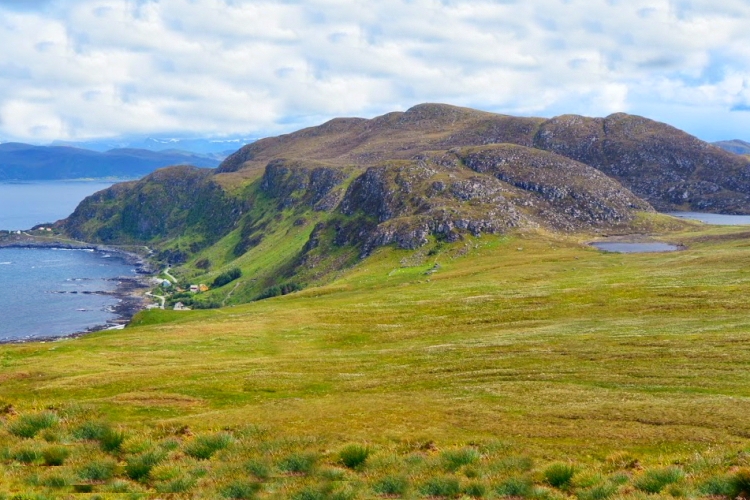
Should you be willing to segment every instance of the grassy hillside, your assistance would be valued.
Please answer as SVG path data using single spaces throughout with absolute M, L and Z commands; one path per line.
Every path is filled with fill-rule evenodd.
M 564 237 L 527 232 L 468 239 L 454 243 L 434 241 L 416 251 L 381 248 L 327 285 L 260 302 L 210 311 L 142 313 L 125 331 L 102 332 L 62 342 L 0 346 L 0 398 L 6 405 L 0 428 L 1 492 L 33 490 L 52 496 L 91 489 L 97 492 L 128 491 L 135 497 L 149 492 L 182 490 L 187 498 L 344 498 L 400 495 L 399 483 L 407 497 L 474 495 L 601 500 L 610 497 L 740 495 L 750 456 L 749 303 L 748 233 L 740 228 L 708 228 L 644 214 L 648 226 L 669 229 L 662 239 L 688 246 L 680 253 L 629 255 L 601 253 L 581 244 L 593 236 Z M 46 413 L 50 425 L 28 440 L 17 436 L 33 415 Z M 43 451 L 56 446 L 69 451 L 62 467 L 44 466 Z M 346 456 L 358 455 L 351 443 L 367 449 L 365 463 L 348 467 Z M 555 467 L 572 466 L 573 479 L 557 484 Z M 112 432 L 122 433 L 123 442 L 111 450 Z M 96 467 L 112 469 L 101 477 L 90 471 Z

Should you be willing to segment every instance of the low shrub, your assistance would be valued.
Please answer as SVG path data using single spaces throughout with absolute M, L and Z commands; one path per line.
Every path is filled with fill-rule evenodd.
M 233 439 L 229 434 L 223 433 L 204 436 L 199 436 L 191 443 L 185 449 L 186 454 L 200 460 L 207 460 L 215 453 L 226 448 L 232 443 Z
M 57 416 L 50 412 L 42 412 L 44 413 L 22 415 L 8 427 L 8 431 L 15 436 L 23 438 L 33 438 L 36 434 L 45 429 L 55 426 L 59 420 Z
M 339 460 L 346 468 L 354 469 L 362 466 L 366 461 L 370 454 L 370 448 L 356 444 L 351 444 L 342 449 L 339 454 Z
M 221 274 L 215 278 L 212 284 L 212 288 L 218 288 L 227 284 L 235 280 L 241 278 L 242 274 L 241 270 L 237 268 L 234 268 L 230 270 Z
M 373 486 L 373 490 L 380 495 L 391 496 L 401 496 L 405 495 L 409 488 L 409 481 L 405 476 L 395 475 L 389 475 L 375 482 Z
M 420 490 L 424 495 L 434 497 L 457 497 L 461 492 L 459 481 L 456 478 L 447 476 L 437 476 L 427 480 L 420 488 Z
M 475 463 L 480 460 L 481 456 L 479 452 L 472 448 L 464 448 L 457 450 L 447 450 L 441 453 L 441 460 L 445 469 L 453 472 L 463 466 Z
M 672 467 L 664 469 L 654 469 L 646 471 L 643 475 L 636 479 L 633 484 L 639 490 L 649 493 L 659 493 L 668 485 L 675 483 L 683 479 L 684 473 L 676 467 Z
M 294 292 L 302 290 L 303 288 L 300 284 L 293 282 L 283 284 L 271 286 L 260 293 L 256 298 L 256 300 L 261 300 L 278 296 L 286 295 Z
M 575 473 L 575 468 L 573 465 L 564 463 L 555 463 L 547 467 L 544 471 L 544 476 L 547 483 L 556 488 L 563 488 L 569 485 Z
M 61 446 L 51 446 L 42 451 L 42 455 L 43 463 L 48 466 L 62 466 L 70 454 L 70 452 L 68 449 Z

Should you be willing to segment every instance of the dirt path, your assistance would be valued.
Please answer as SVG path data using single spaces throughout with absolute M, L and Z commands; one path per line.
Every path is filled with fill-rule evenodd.
M 161 303 L 160 308 L 161 309 L 165 309 L 166 297 L 164 296 L 154 294 L 150 292 L 146 292 L 146 295 L 152 297 L 159 299 Z

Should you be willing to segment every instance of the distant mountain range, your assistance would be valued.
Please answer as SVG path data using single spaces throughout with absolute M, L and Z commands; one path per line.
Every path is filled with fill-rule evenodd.
M 725 150 L 736 154 L 743 155 L 750 155 L 750 143 L 737 139 L 733 140 L 714 142 L 713 144 Z
M 113 149 L 103 152 L 65 146 L 37 146 L 19 143 L 0 144 L 0 181 L 58 180 L 63 179 L 106 178 L 138 178 L 148 174 L 159 168 L 174 165 L 188 164 L 200 167 L 214 168 L 219 164 L 219 160 L 210 156 L 175 150 L 153 151 L 142 149 L 125 148 Z
M 223 139 L 201 139 L 138 137 L 125 137 L 76 142 L 55 141 L 50 146 L 68 146 L 102 152 L 109 151 L 113 149 L 141 149 L 160 152 L 169 151 L 177 151 L 188 152 L 221 160 L 241 147 L 256 140 L 255 138 L 232 137 Z

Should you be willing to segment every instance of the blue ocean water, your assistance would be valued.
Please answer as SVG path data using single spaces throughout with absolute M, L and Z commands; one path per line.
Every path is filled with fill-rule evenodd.
M 101 293 L 114 291 L 118 283 L 117 277 L 132 277 L 136 275 L 133 267 L 117 256 L 82 250 L 29 249 L 0 248 L 0 340 L 10 340 L 67 335 L 106 324 L 117 318 L 113 309 L 118 303 L 118 299 Z
M 37 182 L 0 183 L 0 229 L 11 230 L 29 229 L 37 224 L 54 222 L 70 215 L 78 204 L 87 196 L 110 186 L 113 182 L 93 181 L 40 181 Z
M 117 298 L 102 293 L 111 292 L 117 287 L 118 277 L 133 277 L 135 273 L 133 267 L 117 256 L 82 250 L 27 249 L 0 248 L 0 341 L 68 335 L 106 324 L 117 318 L 112 309 L 119 303 Z M 27 183 L 0 183 L 0 229 L 27 229 L 37 224 L 56 221 L 69 215 L 83 198 L 109 186 L 112 182 L 90 181 L 47 181 Z

